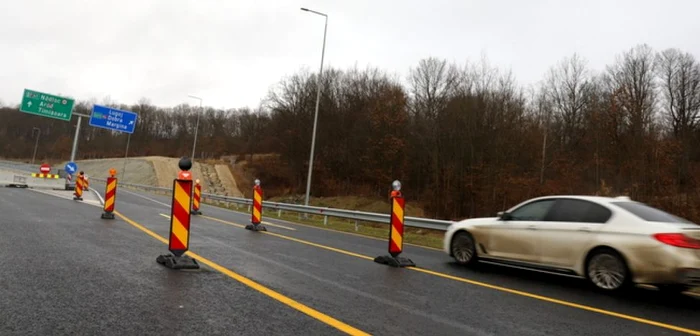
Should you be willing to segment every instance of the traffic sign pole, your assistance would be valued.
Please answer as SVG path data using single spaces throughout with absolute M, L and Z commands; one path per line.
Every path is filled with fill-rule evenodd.
M 81 121 L 82 119 L 79 115 L 77 119 L 76 129 L 75 133 L 71 152 L 70 161 L 73 162 L 75 161 L 75 156 L 76 154 L 78 141 L 80 128 L 81 126 Z
M 125 155 L 122 173 L 122 179 L 126 178 L 125 177 L 126 168 L 127 164 L 128 153 L 130 142 L 131 133 L 130 135 L 129 133 L 127 140 L 126 148 L 125 151 Z

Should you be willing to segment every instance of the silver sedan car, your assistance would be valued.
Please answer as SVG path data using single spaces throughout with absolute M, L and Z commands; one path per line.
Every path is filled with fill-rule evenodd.
M 467 219 L 451 225 L 444 236 L 444 251 L 461 264 L 468 265 L 480 260 L 521 267 L 583 277 L 587 279 L 597 288 L 609 292 L 620 290 L 634 284 L 646 284 L 655 286 L 662 290 L 677 293 L 700 285 L 700 225 L 691 222 L 642 203 L 633 201 L 626 197 L 562 196 L 548 196 L 528 200 L 494 217 Z

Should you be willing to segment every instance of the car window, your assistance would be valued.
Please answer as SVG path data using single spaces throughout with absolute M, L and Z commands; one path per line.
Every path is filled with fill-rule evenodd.
M 646 221 L 653 222 L 660 222 L 684 224 L 696 224 L 690 221 L 668 213 L 645 204 L 637 202 L 626 201 L 624 202 L 613 202 L 611 203 L 621 208 Z
M 612 215 L 611 211 L 605 207 L 589 201 L 577 199 L 560 199 L 557 202 L 549 213 L 545 220 L 547 221 L 597 223 L 606 223 Z
M 535 221 L 540 221 L 544 219 L 547 214 L 549 210 L 556 201 L 552 199 L 550 200 L 545 200 L 537 201 L 530 203 L 524 205 L 516 209 L 510 213 L 512 220 Z

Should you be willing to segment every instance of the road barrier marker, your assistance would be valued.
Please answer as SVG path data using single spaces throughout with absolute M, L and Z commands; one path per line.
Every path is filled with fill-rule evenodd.
M 112 168 L 109 172 L 110 172 L 110 176 L 107 178 L 106 183 L 105 198 L 104 202 L 103 213 L 101 216 L 102 219 L 114 219 L 115 217 L 113 213 L 115 208 L 117 185 L 116 170 Z
M 179 162 L 179 166 L 182 171 L 178 174 L 178 178 L 173 180 L 173 188 L 171 209 L 169 239 L 168 245 L 171 254 L 161 255 L 155 259 L 158 263 L 172 269 L 198 269 L 199 267 L 195 259 L 184 255 L 189 249 L 190 227 L 190 221 L 191 219 L 190 208 L 193 183 L 188 172 L 192 165 L 190 158 L 182 158 Z
M 404 220 L 405 200 L 400 190 L 401 189 L 401 185 L 400 181 L 396 180 L 392 183 L 393 192 L 392 190 L 390 198 L 392 204 L 391 209 L 388 251 L 390 255 L 379 256 L 374 259 L 375 262 L 395 267 L 405 267 L 416 266 L 416 264 L 410 259 L 398 256 L 403 252 Z
M 267 231 L 266 227 L 261 224 L 262 220 L 262 196 L 263 192 L 261 186 L 260 187 L 261 182 L 258 178 L 254 181 L 253 194 L 253 203 L 251 217 L 251 223 L 244 228 L 253 231 Z
M 84 172 L 82 171 L 81 171 L 76 179 L 74 190 L 74 196 L 73 200 L 77 200 L 81 201 L 83 200 L 82 196 L 84 191 L 83 184 L 84 183 L 83 176 Z
M 202 194 L 200 181 L 198 178 L 195 182 L 193 199 L 192 204 L 192 212 L 191 210 L 192 215 L 201 215 L 202 213 L 200 210 L 201 192 Z

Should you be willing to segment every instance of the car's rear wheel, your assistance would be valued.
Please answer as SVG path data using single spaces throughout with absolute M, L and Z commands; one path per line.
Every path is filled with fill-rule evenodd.
M 602 248 L 593 252 L 588 259 L 586 270 L 587 277 L 594 286 L 599 289 L 610 292 L 618 291 L 626 288 L 630 281 L 630 273 L 625 261 L 619 253 L 611 249 L 606 248 Z
M 451 247 L 451 253 L 456 262 L 460 264 L 465 265 L 471 264 L 475 262 L 477 258 L 476 247 L 475 241 L 473 237 L 469 232 L 461 231 L 456 233 L 452 240 Z

